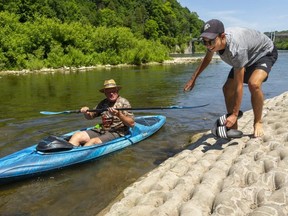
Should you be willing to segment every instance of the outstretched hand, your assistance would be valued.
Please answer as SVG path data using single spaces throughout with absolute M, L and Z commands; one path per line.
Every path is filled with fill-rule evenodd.
M 183 90 L 187 92 L 187 91 L 191 91 L 193 89 L 195 84 L 194 80 L 190 79 L 185 85 Z

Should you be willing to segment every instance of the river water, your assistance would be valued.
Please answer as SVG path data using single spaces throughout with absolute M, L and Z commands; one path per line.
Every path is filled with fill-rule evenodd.
M 135 112 L 135 116 L 161 114 L 167 116 L 167 121 L 163 128 L 150 138 L 135 145 L 85 164 L 78 165 L 41 176 L 8 185 L 0 185 L 0 215 L 95 215 L 104 208 L 128 186 L 139 178 L 159 165 L 163 161 L 189 146 L 189 140 L 192 135 L 211 128 L 216 118 L 225 113 L 224 101 L 221 88 L 230 68 L 220 60 L 215 60 L 199 78 L 193 91 L 187 93 L 183 93 L 183 87 L 198 64 L 155 65 L 151 66 L 97 69 L 93 71 L 18 75 L 0 75 L 0 134 L 0 157 L 4 156 L 36 143 L 51 133 L 57 135 L 95 124 L 98 120 L 92 122 L 85 120 L 81 114 L 75 114 L 47 116 L 42 115 L 38 112 L 45 110 L 54 111 L 74 110 L 86 105 L 92 107 L 104 97 L 98 90 L 102 88 L 104 80 L 114 78 L 122 87 L 120 94 L 130 100 L 133 107 L 146 107 L 179 105 L 180 106 L 195 106 L 210 103 L 207 107 L 195 109 L 159 110 Z M 271 98 L 288 90 L 287 84 L 288 76 L 288 52 L 280 51 L 278 60 L 275 64 L 268 80 L 262 87 L 266 98 Z M 244 96 L 241 109 L 245 111 L 251 109 L 250 96 L 247 86 L 244 87 Z

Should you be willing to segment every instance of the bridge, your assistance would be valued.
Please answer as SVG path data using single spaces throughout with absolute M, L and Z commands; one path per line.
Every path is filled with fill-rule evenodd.
M 283 39 L 288 38 L 288 33 L 283 33 L 271 32 L 267 33 L 268 32 L 264 33 L 274 42 L 276 38 L 280 38 Z

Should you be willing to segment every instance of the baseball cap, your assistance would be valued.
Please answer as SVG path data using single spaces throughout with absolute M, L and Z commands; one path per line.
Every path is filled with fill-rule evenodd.
M 200 37 L 204 37 L 210 39 L 215 39 L 219 34 L 224 33 L 224 27 L 223 23 L 219 20 L 215 19 L 211 19 L 205 23 L 201 33 Z

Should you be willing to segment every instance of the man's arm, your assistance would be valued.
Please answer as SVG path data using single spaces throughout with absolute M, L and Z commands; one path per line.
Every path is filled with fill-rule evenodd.
M 124 124 L 129 127 L 134 127 L 135 123 L 134 119 L 132 117 L 124 115 L 123 112 L 119 111 L 118 110 L 117 116 L 123 123 Z
M 118 117 L 123 123 L 125 125 L 129 127 L 134 127 L 135 123 L 134 119 L 130 116 L 129 115 L 125 115 L 123 112 L 113 108 L 108 108 L 108 111 L 113 115 Z
M 243 84 L 245 69 L 243 66 L 242 68 L 238 69 L 234 69 L 234 93 L 235 91 L 234 100 L 234 104 L 232 114 L 227 118 L 226 122 L 226 126 L 229 128 L 233 126 L 236 123 L 238 115 L 242 101 L 243 93 Z
M 186 84 L 184 87 L 184 91 L 190 91 L 194 88 L 197 77 L 201 74 L 204 69 L 208 66 L 211 61 L 214 54 L 214 52 L 212 51 L 207 50 L 205 57 L 202 60 L 200 64 L 197 68 L 195 72 L 193 74 L 191 78 Z

